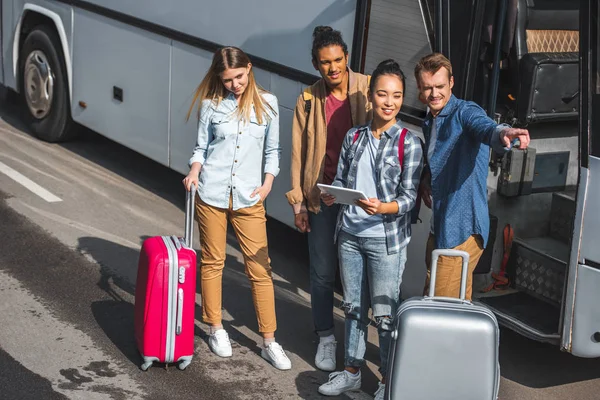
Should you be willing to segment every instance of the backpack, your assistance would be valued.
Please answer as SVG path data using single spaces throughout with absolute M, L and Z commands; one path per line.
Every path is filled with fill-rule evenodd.
M 409 129 L 403 128 L 400 135 L 399 139 L 398 148 L 398 158 L 401 170 L 402 170 L 403 166 L 404 154 L 404 142 Z M 419 219 L 419 215 L 421 203 L 421 197 L 419 192 L 417 189 L 417 197 L 413 209 L 410 211 L 411 215 L 411 224 L 414 224 L 421 220 Z M 354 144 L 358 139 L 361 130 L 357 130 L 354 134 L 352 144 Z M 418 138 L 421 143 L 422 148 L 423 147 L 422 140 Z

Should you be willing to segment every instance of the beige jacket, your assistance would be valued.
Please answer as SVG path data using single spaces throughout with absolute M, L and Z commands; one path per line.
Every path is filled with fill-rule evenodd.
M 325 104 L 328 93 L 325 82 L 321 79 L 299 95 L 295 109 L 292 131 L 291 190 L 285 194 L 289 202 L 293 206 L 295 214 L 305 207 L 312 212 L 316 213 L 320 212 L 320 192 L 316 184 L 322 182 L 324 170 L 327 134 L 326 127 Z M 349 68 L 349 95 L 353 126 L 366 124 L 372 117 L 371 105 L 367 98 L 369 79 L 367 75 L 353 72 Z M 307 118 L 305 107 L 305 100 L 310 100 L 311 106 L 310 113 Z

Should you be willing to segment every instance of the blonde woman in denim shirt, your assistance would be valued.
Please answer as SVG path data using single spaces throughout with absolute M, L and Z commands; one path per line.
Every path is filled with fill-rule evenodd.
M 208 344 L 213 352 L 222 357 L 231 357 L 232 349 L 227 332 L 223 329 L 221 312 L 222 298 L 222 275 L 226 254 L 227 220 L 232 224 L 244 255 L 246 273 L 250 281 L 259 330 L 265 340 L 261 355 L 278 369 L 286 370 L 291 368 L 291 362 L 281 347 L 275 340 L 276 321 L 273 284 L 267 242 L 265 210 L 263 204 L 271 189 L 274 178 L 279 172 L 280 153 L 278 104 L 275 96 L 267 92 L 256 83 L 249 58 L 241 49 L 226 46 L 215 53 L 210 69 L 196 91 L 188 117 L 197 102 L 199 124 L 197 142 L 190 160 L 190 171 L 183 181 L 187 191 L 196 184 L 196 217 L 199 227 L 202 252 L 201 261 L 201 275 L 203 319 L 210 326 Z M 260 176 L 264 157 L 264 179 Z
M 359 200 L 355 206 L 343 205 L 339 211 L 335 236 L 337 241 L 344 298 L 342 307 L 345 312 L 345 370 L 330 374 L 328 382 L 319 387 L 319 393 L 330 396 L 336 396 L 346 391 L 359 389 L 361 385 L 361 373 L 367 341 L 367 328 L 370 322 L 368 311 L 372 308 L 379 336 L 382 381 L 375 393 L 375 400 L 384 400 L 385 381 L 393 321 L 400 299 L 400 286 L 406 260 L 406 248 L 411 236 L 411 211 L 415 205 L 423 163 L 420 139 L 412 133 L 404 130 L 401 122 L 395 119 L 402 105 L 405 86 L 405 77 L 398 64 L 392 60 L 386 60 L 379 64 L 372 75 L 369 91 L 369 97 L 373 107 L 373 119 L 369 124 L 351 129 L 344 138 L 337 172 L 333 185 L 363 191 L 370 200 Z M 322 198 L 326 205 L 332 205 L 336 198 L 323 193 Z

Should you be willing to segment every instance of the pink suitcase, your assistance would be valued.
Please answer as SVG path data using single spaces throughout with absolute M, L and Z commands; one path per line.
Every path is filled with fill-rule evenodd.
M 187 193 L 185 220 L 185 239 L 174 236 L 160 236 L 152 237 L 144 241 L 139 259 L 135 295 L 135 309 L 134 322 L 136 343 L 143 359 L 142 370 L 146 371 L 154 362 L 167 363 L 179 363 L 178 368 L 183 370 L 190 364 L 194 351 L 194 344 L 196 277 L 196 252 L 192 249 L 193 213 L 193 201 L 196 190 Z

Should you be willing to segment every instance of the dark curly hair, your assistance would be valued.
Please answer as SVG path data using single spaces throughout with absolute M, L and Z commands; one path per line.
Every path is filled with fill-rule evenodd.
M 329 46 L 336 45 L 340 46 L 343 50 L 345 55 L 349 54 L 348 53 L 348 48 L 342 37 L 342 35 L 340 31 L 335 30 L 329 26 L 318 26 L 314 28 L 313 35 L 312 54 L 312 58 L 313 62 L 316 62 L 318 57 L 318 51 L 323 48 Z
M 405 91 L 405 81 L 406 79 L 404 74 L 398 63 L 392 59 L 388 59 L 379 63 L 375 70 L 373 71 L 369 89 L 373 93 L 377 79 L 381 76 L 386 75 L 392 75 L 398 77 L 402 83 L 403 89 Z

